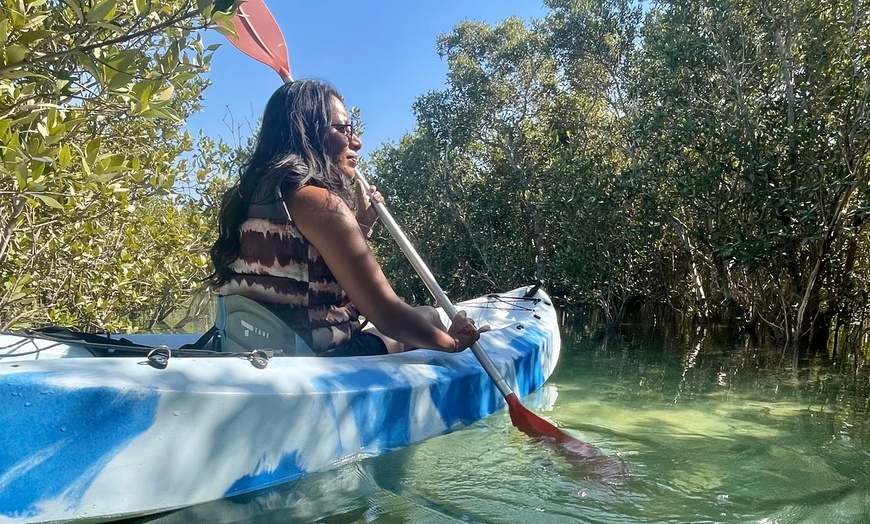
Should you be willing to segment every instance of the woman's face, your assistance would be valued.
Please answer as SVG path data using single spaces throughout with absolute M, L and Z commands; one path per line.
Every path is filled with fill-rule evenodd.
M 343 103 L 338 98 L 332 98 L 332 121 L 325 139 L 325 150 L 336 168 L 351 179 L 355 178 L 355 171 L 359 158 L 356 152 L 360 150 L 362 146 L 360 139 L 355 135 L 351 120 Z

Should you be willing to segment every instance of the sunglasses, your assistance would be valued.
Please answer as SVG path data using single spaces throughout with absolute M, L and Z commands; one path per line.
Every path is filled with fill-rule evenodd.
M 339 130 L 349 139 L 353 137 L 354 133 L 354 123 L 348 123 L 346 124 L 331 124 L 331 127 L 335 128 Z

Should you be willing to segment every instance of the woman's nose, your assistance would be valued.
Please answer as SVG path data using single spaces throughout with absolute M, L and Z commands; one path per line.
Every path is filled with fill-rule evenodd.
M 359 151 L 362 147 L 362 143 L 360 137 L 353 133 L 351 136 L 348 147 L 354 151 Z

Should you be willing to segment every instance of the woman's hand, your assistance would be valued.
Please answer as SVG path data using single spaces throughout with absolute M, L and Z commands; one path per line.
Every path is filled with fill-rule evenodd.
M 452 352 L 457 352 L 462 351 L 470 347 L 480 338 L 480 334 L 490 330 L 489 326 L 476 327 L 473 319 L 468 318 L 465 311 L 459 311 L 452 320 L 451 326 L 448 330 L 448 334 L 454 338 L 455 346 Z
M 378 216 L 372 202 L 379 203 L 384 203 L 384 196 L 377 190 L 376 186 L 371 186 L 371 193 L 367 194 L 362 184 L 357 180 L 356 187 L 356 195 L 358 211 L 356 217 L 356 219 L 364 233 L 369 232 L 377 220 Z

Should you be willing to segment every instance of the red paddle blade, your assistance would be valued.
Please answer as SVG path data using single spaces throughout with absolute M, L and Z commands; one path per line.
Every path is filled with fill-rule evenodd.
M 509 407 L 510 418 L 515 427 L 532 437 L 549 437 L 554 439 L 561 449 L 568 452 L 576 458 L 589 460 L 613 462 L 616 467 L 610 469 L 624 472 L 624 466 L 620 460 L 608 457 L 595 446 L 568 435 L 554 425 L 524 407 L 514 393 L 510 393 L 505 398 Z
M 512 423 L 519 429 L 528 435 L 534 437 L 540 437 L 544 436 L 553 438 L 558 442 L 562 442 L 573 438 L 568 435 L 549 422 L 524 407 L 514 393 L 510 393 L 505 398 L 509 407 L 509 412 Z
M 292 78 L 289 63 L 289 56 L 284 37 L 277 23 L 265 4 L 263 0 L 247 0 L 241 5 L 232 20 L 237 36 L 228 35 L 228 39 L 234 46 L 247 55 L 256 60 L 267 65 L 277 72 L 285 82 L 291 82 Z

